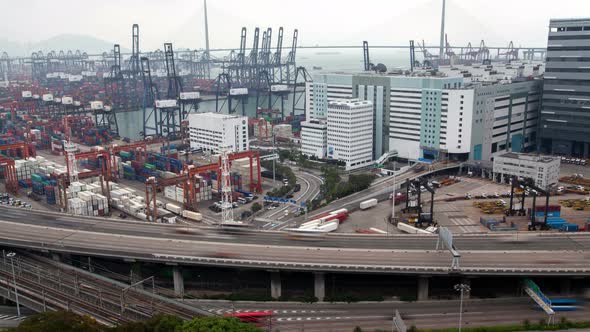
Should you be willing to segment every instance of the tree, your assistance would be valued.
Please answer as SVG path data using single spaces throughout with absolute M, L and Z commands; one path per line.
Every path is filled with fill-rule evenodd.
M 262 206 L 257 202 L 256 202 L 252 204 L 251 209 L 252 212 L 255 213 L 261 210 L 262 208 Z
M 37 314 L 29 317 L 22 321 L 18 327 L 12 330 L 16 332 L 58 332 L 99 332 L 103 331 L 102 326 L 89 316 L 80 316 L 70 311 L 58 311 L 56 312 L 49 312 Z
M 240 322 L 238 319 L 231 317 L 203 317 L 201 318 L 196 318 L 191 321 L 186 322 L 175 330 L 178 332 L 262 332 L 262 330 L 250 324 Z

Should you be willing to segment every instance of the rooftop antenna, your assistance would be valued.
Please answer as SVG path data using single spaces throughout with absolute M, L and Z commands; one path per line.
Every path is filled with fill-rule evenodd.
M 445 28 L 444 30 L 445 24 L 445 14 L 446 0 L 443 0 L 442 5 L 441 27 L 440 36 L 440 43 L 439 56 L 439 60 L 443 59 L 444 52 L 445 32 Z

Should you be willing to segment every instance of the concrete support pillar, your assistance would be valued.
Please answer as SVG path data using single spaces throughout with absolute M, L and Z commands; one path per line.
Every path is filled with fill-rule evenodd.
M 271 274 L 271 297 L 274 299 L 278 299 L 281 297 L 282 293 L 282 289 L 280 273 L 279 271 L 272 271 Z
M 319 302 L 323 302 L 325 297 L 325 273 L 321 272 L 317 272 L 315 273 L 314 274 L 314 295 L 318 300 Z
M 417 296 L 417 300 L 420 301 L 428 300 L 429 296 L 429 277 L 424 276 L 420 276 L 419 278 L 418 276 L 418 285 Z
M 51 256 L 54 261 L 63 263 L 67 264 L 71 264 L 71 255 L 66 253 L 52 253 Z
M 174 290 L 176 295 L 181 297 L 184 296 L 184 281 L 181 268 L 178 266 L 174 266 L 172 272 L 173 272 L 173 276 Z
M 561 295 L 570 295 L 571 291 L 571 279 L 570 279 L 565 278 L 560 280 L 560 291 Z
M 481 174 L 481 178 L 484 179 L 485 179 L 485 170 L 482 169 Z
M 463 284 L 467 285 L 471 290 L 471 278 L 463 278 L 461 282 Z M 470 299 L 470 297 L 471 291 L 465 291 L 463 294 L 463 298 L 466 299 Z
M 505 179 L 503 172 L 502 174 L 501 172 L 500 177 L 501 183 L 504 183 Z

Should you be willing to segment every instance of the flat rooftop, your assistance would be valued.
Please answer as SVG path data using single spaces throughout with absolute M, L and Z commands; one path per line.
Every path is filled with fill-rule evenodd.
M 190 115 L 195 116 L 205 116 L 211 118 L 222 119 L 226 119 L 237 118 L 240 116 L 226 114 L 210 112 L 205 112 L 207 113 L 195 113 Z
M 551 156 L 532 154 L 510 152 L 503 154 L 498 156 L 498 157 L 505 158 L 521 160 L 526 161 L 532 161 L 544 163 L 549 163 L 559 159 L 561 158 Z

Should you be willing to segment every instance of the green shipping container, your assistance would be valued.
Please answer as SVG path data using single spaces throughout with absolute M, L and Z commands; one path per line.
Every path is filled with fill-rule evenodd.
M 43 180 L 41 176 L 39 174 L 35 174 L 35 173 L 31 175 L 31 180 L 34 182 L 41 182 Z
M 151 170 L 156 170 L 156 166 L 152 164 L 146 163 L 145 162 L 144 167 Z

